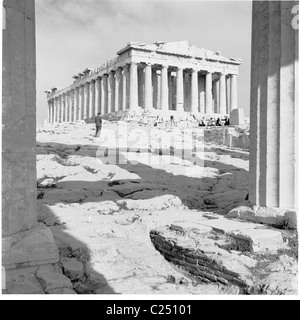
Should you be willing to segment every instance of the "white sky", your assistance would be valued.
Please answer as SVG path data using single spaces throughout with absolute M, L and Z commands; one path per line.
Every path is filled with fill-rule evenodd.
M 47 117 L 47 105 L 44 91 L 53 87 L 65 87 L 71 84 L 73 75 L 88 67 L 92 69 L 98 67 L 107 60 L 115 57 L 117 51 L 126 46 L 129 41 L 138 41 L 149 43 L 160 41 L 170 42 L 188 40 L 191 44 L 211 50 L 220 51 L 227 57 L 237 57 L 244 60 L 243 64 L 240 69 L 239 84 L 239 107 L 244 108 L 248 117 L 250 101 L 251 28 L 251 15 L 252 5 L 251 1 L 194 1 L 162 0 L 158 1 L 148 0 L 36 0 L 37 36 L 37 111 L 38 123 L 42 123 Z

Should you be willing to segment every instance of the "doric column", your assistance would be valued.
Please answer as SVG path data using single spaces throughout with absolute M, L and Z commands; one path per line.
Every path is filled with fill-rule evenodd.
M 55 110 L 55 99 L 53 99 L 52 102 L 52 119 L 51 117 L 52 121 L 51 123 L 53 124 L 55 122 L 55 118 L 54 114 Z
M 151 64 L 147 64 L 145 68 L 145 109 L 148 110 L 152 110 L 153 108 L 153 92 L 152 73 L 152 68 Z
M 122 106 L 121 107 L 122 101 L 122 86 L 121 88 L 122 82 L 122 70 L 123 69 L 119 68 L 116 70 L 115 79 L 115 112 L 117 112 L 121 110 Z
M 55 122 L 58 123 L 59 123 L 59 119 L 60 107 L 60 99 L 57 95 L 56 100 L 56 109 Z
M 133 110 L 138 107 L 138 70 L 137 63 L 132 62 L 130 65 L 130 101 L 129 106 L 130 104 L 130 110 Z
M 163 66 L 161 72 L 161 109 L 164 111 L 168 111 L 169 109 L 169 105 L 168 86 L 168 66 Z
M 198 79 L 199 83 L 199 111 L 201 114 L 205 114 L 205 80 L 204 76 L 200 75 Z
M 211 74 L 210 72 L 206 74 L 205 95 L 206 105 L 206 114 L 210 115 L 213 114 L 213 107 L 212 90 L 212 72 Z
M 59 115 L 58 113 L 59 117 L 58 122 L 61 123 L 63 122 L 63 97 L 62 94 L 59 98 Z
M 219 97 L 220 99 L 219 90 L 219 84 L 220 84 L 219 80 L 214 80 L 212 84 L 213 97 L 214 101 L 213 110 L 214 113 L 219 113 L 220 108 L 219 107 Z
M 154 69 L 152 71 L 153 92 L 153 105 L 154 109 L 159 109 L 159 103 L 160 105 L 159 96 L 159 89 L 158 78 L 157 71 L 158 70 Z
M 65 106 L 66 108 L 65 98 L 65 94 L 62 94 L 61 99 L 61 123 L 64 123 L 65 121 L 65 108 L 66 110 Z
M 62 119 L 62 123 L 66 122 L 66 116 L 65 118 L 66 112 L 66 95 L 65 92 L 62 96 L 62 117 L 61 115 Z
M 183 74 L 183 70 L 182 68 L 178 68 L 177 72 L 176 85 L 177 96 L 176 101 L 176 109 L 178 113 L 184 112 L 184 85 Z
M 295 113 L 298 108 L 298 32 L 292 25 L 293 16 L 292 9 L 296 2 L 288 1 L 253 1 L 252 62 L 251 97 L 251 120 L 250 175 L 250 200 L 252 204 L 265 207 L 295 208 L 296 173 L 295 142 L 296 135 L 295 126 Z
M 57 98 L 54 98 L 53 101 L 53 122 L 54 124 L 57 120 Z
M 72 122 L 73 116 L 73 107 L 74 91 L 72 90 L 70 90 L 69 95 L 69 108 L 68 121 L 69 123 Z
M 84 107 L 83 120 L 84 120 L 88 119 L 89 115 L 89 83 L 85 83 L 84 88 Z
M 49 124 L 52 124 L 52 117 L 53 115 L 52 110 L 53 100 L 49 100 L 51 101 L 48 101 L 48 109 L 49 107 L 48 113 L 49 111 L 48 116 L 48 120 Z
M 73 119 L 72 119 L 75 123 L 78 119 L 79 105 L 79 88 L 77 87 L 72 91 L 74 92 L 73 107 Z
M 103 92 L 102 99 L 102 103 L 103 101 L 102 108 L 102 115 L 104 115 L 108 113 L 108 94 L 108 74 L 104 74 L 102 78 L 102 94 Z
M 198 91 L 199 93 L 198 80 L 198 70 L 193 69 L 192 71 L 191 84 L 191 112 L 194 113 L 198 113 L 199 105 L 199 98 Z
M 8 248 L 15 245 L 14 241 L 4 241 L 6 236 L 17 235 L 10 240 L 22 239 L 25 234 L 16 235 L 22 231 L 29 230 L 37 224 L 36 158 L 36 69 L 35 24 L 34 1 L 30 0 L 17 1 L 5 0 L 2 9 L 6 14 L 2 16 L 5 27 L 2 31 L 3 35 L 2 60 L 2 113 L 2 227 L 2 266 L 6 264 L 5 258 L 10 258 L 10 264 L 28 265 L 28 258 L 38 254 L 36 237 L 25 238 L 22 244 L 22 248 L 16 245 L 12 256 L 5 257 L 4 253 Z M 44 250 L 42 254 L 37 257 L 43 259 Z M 24 256 L 25 260 L 21 261 Z
M 70 107 L 69 94 L 69 93 L 68 91 L 65 95 L 65 120 L 64 118 L 65 122 L 68 122 L 69 121 L 68 117 L 70 110 L 69 111 Z
M 96 116 L 99 113 L 101 113 L 101 78 L 97 78 L 95 84 L 95 111 L 94 115 Z
M 111 71 L 109 74 L 108 81 L 108 114 L 112 113 L 114 110 L 114 89 L 115 85 L 114 72 Z
M 83 97 L 85 96 L 84 93 L 84 85 L 83 85 L 79 87 L 79 101 L 78 116 L 78 120 L 81 121 L 83 120 L 84 101 L 85 98 Z
M 127 108 L 128 104 L 128 71 L 128 67 L 126 64 L 123 68 L 122 85 L 122 109 L 124 112 Z
M 220 96 L 219 101 L 219 113 L 223 115 L 226 115 L 226 95 L 226 75 L 222 73 L 220 76 L 220 80 L 219 95 Z
M 231 79 L 230 84 L 231 82 L 230 89 L 231 89 L 230 92 L 231 100 L 230 98 L 231 103 L 230 108 L 230 113 L 233 110 L 238 108 L 238 103 L 237 86 L 237 75 L 231 75 Z
M 64 108 L 63 108 L 64 106 L 63 101 L 63 97 L 62 94 L 59 98 L 59 123 L 62 123 L 63 121 L 63 112 Z
M 87 117 L 92 118 L 94 116 L 95 112 L 95 81 L 92 80 L 89 84 L 89 116 Z

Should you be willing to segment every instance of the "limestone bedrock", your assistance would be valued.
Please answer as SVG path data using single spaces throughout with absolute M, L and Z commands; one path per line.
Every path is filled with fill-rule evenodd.
M 178 232 L 189 228 L 194 230 L 195 238 L 202 239 L 202 250 L 206 255 L 211 251 L 222 254 L 219 258 L 219 263 L 228 267 L 228 272 L 235 272 L 228 266 L 235 260 L 234 269 L 247 275 L 243 284 L 256 286 L 256 276 L 250 276 L 248 272 L 255 264 L 259 265 L 261 256 L 267 258 L 270 253 L 280 257 L 282 251 L 289 251 L 283 231 L 252 222 L 225 218 L 225 214 L 237 207 L 248 204 L 247 197 L 249 193 L 249 152 L 245 149 L 232 148 L 223 144 L 224 139 L 217 139 L 214 145 L 212 140 L 204 145 L 204 153 L 199 154 L 200 161 L 195 164 L 189 161 L 166 161 L 171 157 L 159 152 L 144 138 L 144 132 L 138 124 L 132 123 L 129 127 L 131 139 L 140 143 L 134 150 L 127 150 L 123 137 L 124 131 L 118 131 L 118 123 L 104 120 L 103 127 L 111 133 L 105 136 L 105 152 L 99 152 L 99 139 L 94 138 L 95 128 L 93 124 L 74 123 L 39 127 L 37 137 L 37 176 L 38 188 L 44 195 L 38 199 L 38 213 L 39 221 L 50 227 L 61 254 L 62 269 L 64 260 L 74 259 L 70 267 L 66 262 L 64 272 L 74 279 L 82 275 L 82 266 L 78 261 L 84 265 L 85 278 L 99 285 L 95 286 L 79 282 L 74 290 L 78 293 L 167 294 L 238 294 L 241 283 L 239 278 L 232 286 L 224 277 L 233 278 L 227 273 L 222 276 L 215 273 L 220 281 L 214 282 L 205 277 L 203 282 L 198 283 L 195 276 L 190 277 L 170 264 L 154 247 L 150 237 L 150 232 L 161 227 L 165 229 L 170 225 L 177 226 Z M 166 131 L 175 132 L 176 145 L 181 138 L 178 128 L 158 129 L 154 131 L 155 136 L 160 136 Z M 227 248 L 227 242 L 201 238 L 200 234 L 217 234 L 230 240 Z M 116 163 L 115 138 L 119 136 L 121 163 Z M 192 134 L 197 138 L 203 137 L 203 130 L 195 128 Z M 247 136 L 246 130 L 237 129 L 234 133 L 238 136 Z M 171 146 L 166 144 L 164 148 L 169 151 Z M 210 137 L 218 135 L 211 130 Z M 181 245 L 188 244 L 181 240 Z M 243 252 L 235 252 L 238 248 Z M 143 126 L 147 131 L 150 127 Z

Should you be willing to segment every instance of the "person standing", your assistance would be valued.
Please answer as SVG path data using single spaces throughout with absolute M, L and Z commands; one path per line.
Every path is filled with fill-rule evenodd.
M 100 137 L 102 126 L 102 120 L 101 115 L 99 112 L 98 115 L 95 117 L 96 131 L 95 137 Z

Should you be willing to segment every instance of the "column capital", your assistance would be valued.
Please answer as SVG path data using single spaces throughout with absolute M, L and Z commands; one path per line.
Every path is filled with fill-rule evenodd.
M 167 64 L 161 64 L 160 67 L 161 65 L 161 69 L 169 68 L 169 65 Z

